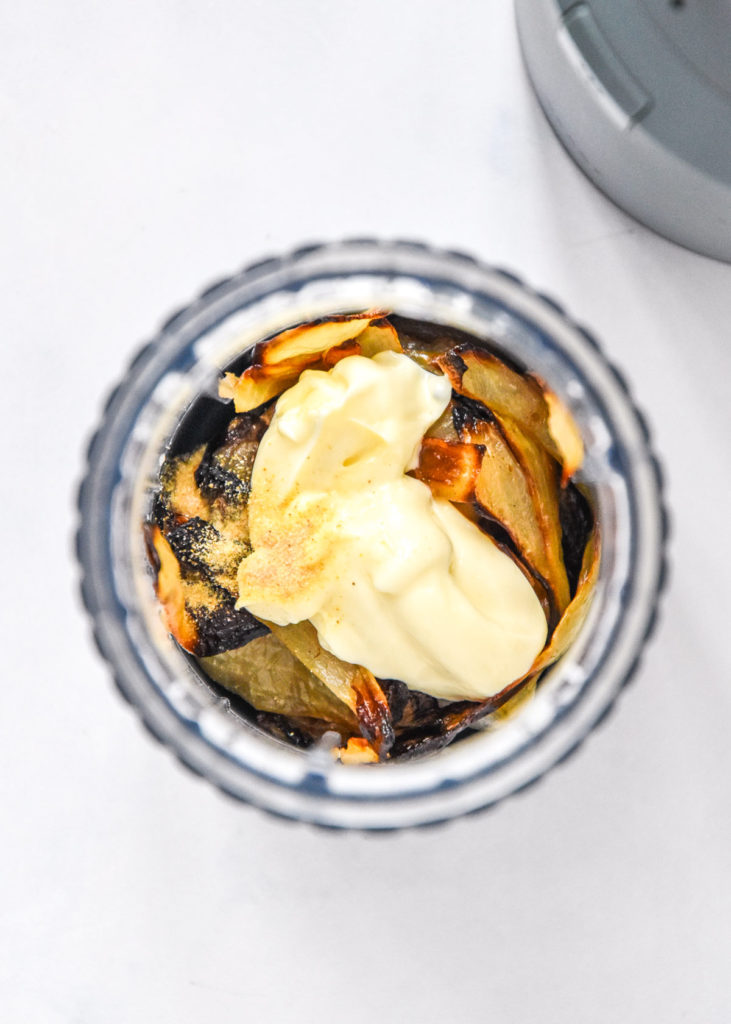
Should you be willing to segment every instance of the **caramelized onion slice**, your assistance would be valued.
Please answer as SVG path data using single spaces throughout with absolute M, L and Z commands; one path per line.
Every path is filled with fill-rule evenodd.
M 242 646 L 267 630 L 245 610 L 235 608 L 237 589 L 236 569 L 249 549 L 246 501 L 252 457 L 252 440 L 263 432 L 266 424 L 262 417 L 241 417 L 230 424 L 222 445 L 201 446 L 190 455 L 168 458 L 161 474 L 162 487 L 154 507 L 152 521 L 145 526 L 148 555 L 156 576 L 155 587 L 168 628 L 180 645 L 190 653 L 204 657 Z
M 279 373 L 273 372 L 267 375 L 256 375 L 250 371 L 254 368 L 249 368 L 240 376 L 230 373 L 225 373 L 219 384 L 219 396 L 224 399 L 233 399 L 236 413 L 244 413 L 250 411 L 280 395 L 296 381 L 300 371 L 294 374 L 288 371 Z
M 187 651 L 194 651 L 198 642 L 198 631 L 196 623 L 186 604 L 185 586 L 177 559 L 159 526 L 155 525 L 146 528 L 146 539 L 148 547 L 148 556 L 156 569 L 155 593 L 162 607 L 168 630 L 179 644 Z
M 219 383 L 219 395 L 223 398 L 233 399 L 237 413 L 246 412 L 278 396 L 294 384 L 304 369 L 319 367 L 329 369 L 339 358 L 360 353 L 361 348 L 356 339 L 367 330 L 366 343 L 370 354 L 390 348 L 400 348 L 396 333 L 380 311 L 346 315 L 337 315 L 289 329 L 271 339 L 256 346 L 252 365 L 239 376 L 227 372 Z
M 235 374 L 225 373 L 219 384 L 219 397 L 233 399 L 236 413 L 246 413 L 277 397 L 296 383 L 301 374 L 307 369 L 317 369 L 328 370 L 340 360 L 348 356 L 360 354 L 360 345 L 356 339 L 351 339 L 320 352 L 305 353 L 278 363 L 254 364 L 247 368 L 238 378 Z
M 601 546 L 598 531 L 595 527 L 585 549 L 577 589 L 574 597 L 566 609 L 553 634 L 550 642 L 538 656 L 530 671 L 530 676 L 542 671 L 561 657 L 575 641 L 587 616 L 595 590 L 601 559 Z
M 538 440 L 555 458 L 559 458 L 558 449 L 548 429 L 549 410 L 542 389 L 536 380 L 513 369 L 501 360 L 484 350 L 462 348 L 457 351 L 448 352 L 437 360 L 449 379 L 455 392 L 484 403 L 499 419 L 507 415 Z
M 570 602 L 570 590 L 563 557 L 562 534 L 559 512 L 559 467 L 545 449 L 508 417 L 501 418 L 501 429 L 510 449 L 522 471 L 530 493 L 537 523 L 543 538 L 544 549 L 542 563 L 545 570 L 541 572 L 547 581 L 555 597 L 557 614 L 561 615 Z
M 331 316 L 315 322 L 307 323 L 285 331 L 273 338 L 257 346 L 255 353 L 255 362 L 261 365 L 280 364 L 287 361 L 324 352 L 345 342 L 356 338 L 370 323 L 383 320 L 383 313 L 379 311 Z
M 435 497 L 443 498 L 455 502 L 468 502 L 473 500 L 482 456 L 480 448 L 474 444 L 454 443 L 437 438 L 425 437 L 420 447 L 418 467 L 412 472 L 415 477 L 428 485 Z
M 353 711 L 359 723 L 363 736 L 371 742 L 382 758 L 393 744 L 394 735 L 391 711 L 386 697 L 374 676 L 366 668 L 344 662 L 321 647 L 315 627 L 308 621 L 282 626 L 269 622 L 265 623 L 273 633 L 309 671 L 322 681 L 334 696 Z
M 170 512 L 185 519 L 198 518 L 207 521 L 210 516 L 210 503 L 202 496 L 196 478 L 196 473 L 206 452 L 206 445 L 202 445 L 188 455 L 166 459 L 161 472 L 162 498 Z
M 518 372 L 496 357 L 483 350 L 463 348 L 445 354 L 436 360 L 448 377 L 456 392 L 483 403 L 500 419 L 509 417 L 538 442 L 562 467 L 562 480 L 564 484 L 579 468 L 583 460 L 584 450 L 580 432 L 570 412 L 556 394 L 531 375 Z
M 428 438 L 436 438 L 453 443 L 460 443 L 461 439 L 454 425 L 453 414 L 454 404 L 451 399 L 446 408 L 439 418 L 430 426 L 425 435 Z
M 548 428 L 559 452 L 559 460 L 562 466 L 562 487 L 572 477 L 582 464 L 584 456 L 584 447 L 582 438 L 574 418 L 566 407 L 556 395 L 544 386 L 544 395 L 549 411 Z
M 236 610 L 235 598 L 206 573 L 186 571 L 184 576 L 179 560 L 159 526 L 148 524 L 145 531 L 149 557 L 156 575 L 155 590 L 168 630 L 183 649 L 197 656 L 206 656 L 241 647 L 264 632 L 266 628 L 245 609 Z
M 370 358 L 383 351 L 393 351 L 401 354 L 403 350 L 397 332 L 386 318 L 374 320 L 356 337 L 363 356 Z
M 242 697 L 257 710 L 293 717 L 307 717 L 321 719 L 334 724 L 345 737 L 358 731 L 356 717 L 348 706 L 334 696 L 330 689 L 303 665 L 276 636 L 269 634 L 253 640 L 244 647 L 197 660 L 199 665 L 213 680 Z
M 513 447 L 509 444 L 502 426 L 495 422 L 482 421 L 472 435 L 478 439 L 484 451 L 475 487 L 475 496 L 479 507 L 506 530 L 521 558 L 541 583 L 552 592 L 558 617 L 568 601 L 568 584 L 562 560 L 561 528 L 558 513 L 557 501 L 543 477 L 536 483 L 529 475 L 533 460 L 542 464 L 544 455 L 541 449 L 519 458 Z M 522 439 L 513 431 L 514 444 Z

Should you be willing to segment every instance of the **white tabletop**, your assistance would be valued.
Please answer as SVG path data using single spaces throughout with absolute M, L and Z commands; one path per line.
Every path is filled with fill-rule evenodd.
M 5 664 L 0 723 L 0 788 L 5 834 L 0 849 L 0 1000 L 3 1022 L 79 1024 L 377 1021 L 627 1024 L 728 1021 L 730 1012 L 731 666 L 728 617 L 731 267 L 695 255 L 651 234 L 615 208 L 576 170 L 547 125 L 525 78 L 508 0 L 373 0 L 367 5 L 338 0 L 158 0 L 154 3 L 24 0 L 2 14 L 0 213 L 4 378 L 3 620 Z M 185 771 L 142 730 L 95 651 L 78 595 L 72 540 L 84 448 L 109 390 L 143 340 L 205 285 L 250 261 L 310 241 L 362 235 L 424 239 L 514 269 L 594 330 L 633 384 L 666 465 L 674 523 L 673 584 L 639 674 L 610 719 L 573 758 L 530 791 L 487 813 L 435 829 L 378 837 L 330 833 L 278 821 L 229 800 Z

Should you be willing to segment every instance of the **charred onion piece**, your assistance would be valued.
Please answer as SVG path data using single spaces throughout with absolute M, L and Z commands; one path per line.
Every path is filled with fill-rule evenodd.
M 264 732 L 278 739 L 291 746 L 302 749 L 306 749 L 310 747 L 322 737 L 324 733 L 331 730 L 331 726 L 324 721 L 306 717 L 289 716 L 268 712 L 255 711 L 253 718 L 257 726 Z
M 235 609 L 237 594 L 236 570 L 241 558 L 249 552 L 246 501 L 256 441 L 266 429 L 267 417 L 248 416 L 232 420 L 221 446 L 201 446 L 190 455 L 168 458 L 161 473 L 161 490 L 154 510 L 154 521 L 146 526 L 148 553 L 156 575 L 156 591 L 170 632 L 185 650 L 198 656 L 208 656 L 241 647 L 267 631 L 246 609 Z
M 413 474 L 416 478 L 428 484 L 435 497 L 442 498 L 455 502 L 468 502 L 473 500 L 482 458 L 482 450 L 474 444 L 455 443 L 427 436 L 422 443 L 419 454 L 419 463 Z
M 372 322 L 382 318 L 381 312 L 367 312 L 365 313 L 334 315 L 286 330 L 275 337 L 258 345 L 255 350 L 255 363 L 262 365 L 280 364 L 288 360 L 296 360 L 303 356 L 318 354 L 355 338 Z
M 596 526 L 590 502 L 582 488 L 570 480 L 560 491 L 559 514 L 563 537 L 563 553 L 572 599 L 576 592 L 583 563 L 583 559 L 587 544 Z
M 540 598 L 550 593 L 549 624 L 554 626 L 571 598 L 563 557 L 563 536 L 559 510 L 558 466 L 549 454 L 507 416 L 499 422 L 483 404 L 475 400 L 458 398 L 452 402 L 453 423 L 462 444 L 426 436 L 422 442 L 415 476 L 429 485 L 435 495 L 459 503 L 475 502 L 478 509 L 505 530 L 511 542 L 511 550 L 525 566 L 536 583 Z M 477 524 L 483 526 L 478 514 Z
M 357 734 L 358 726 L 355 716 L 347 705 L 333 695 L 329 688 L 304 666 L 276 636 L 269 634 L 253 640 L 245 647 L 198 659 L 201 667 L 212 679 L 243 698 L 257 710 L 293 717 L 309 717 L 323 720 L 337 729 L 345 736 Z
M 562 614 L 570 599 L 569 585 L 563 558 L 562 534 L 559 512 L 560 467 L 545 449 L 508 417 L 503 417 L 501 425 L 505 438 L 522 469 L 529 487 L 534 508 L 545 546 L 545 576 L 554 594 L 558 613 Z
M 444 748 L 466 730 L 474 726 L 487 716 L 495 713 L 515 700 L 523 685 L 522 680 L 511 684 L 499 693 L 484 701 L 478 702 L 453 702 L 434 710 L 430 716 L 417 727 L 399 732 L 392 753 L 393 757 L 408 758 L 438 751 Z
M 391 712 L 387 699 L 375 677 L 365 668 L 344 662 L 321 647 L 315 628 L 309 621 L 281 626 L 269 622 L 265 623 L 273 633 L 309 671 L 324 683 L 334 696 L 353 711 L 360 725 L 363 735 L 372 742 L 381 757 L 386 755 L 393 743 L 394 733 Z
M 582 464 L 584 456 L 584 445 L 576 423 L 566 407 L 555 394 L 543 385 L 544 397 L 549 410 L 548 427 L 549 432 L 556 444 L 562 466 L 562 487 L 573 476 Z
M 357 341 L 363 356 L 370 358 L 383 351 L 393 351 L 399 353 L 403 351 L 396 331 L 385 317 L 371 321 L 368 325 L 357 337 Z
M 276 397 L 292 386 L 306 369 L 328 370 L 340 360 L 349 356 L 360 354 L 361 350 L 358 343 L 354 338 L 321 352 L 300 355 L 279 363 L 253 364 L 238 377 L 230 373 L 225 374 L 219 385 L 219 395 L 223 398 L 232 398 L 237 412 L 242 413 L 258 407 Z
M 568 649 L 577 637 L 588 613 L 594 595 L 599 569 L 601 552 L 598 532 L 595 528 L 585 548 L 576 594 L 564 613 L 555 630 L 550 642 L 543 650 L 534 663 L 530 672 L 531 676 L 541 672 L 560 658 Z
M 252 364 L 240 376 L 230 373 L 225 374 L 219 385 L 219 396 L 233 400 L 236 411 L 240 413 L 249 411 L 278 396 L 294 384 L 305 369 L 330 369 L 339 359 L 362 353 L 361 336 L 368 356 L 387 349 L 400 350 L 396 333 L 382 314 L 377 312 L 360 314 L 334 316 L 288 330 L 255 347 Z
M 354 737 L 349 739 L 346 745 L 336 750 L 334 755 L 344 764 L 364 764 L 375 763 L 379 761 L 379 757 L 375 749 L 369 744 L 367 740 L 361 737 Z
M 147 533 L 148 555 L 157 569 L 155 588 L 156 595 L 162 607 L 169 632 L 186 651 L 193 651 L 198 645 L 198 631 L 194 618 L 186 606 L 185 589 L 178 561 L 159 526 L 151 526 Z
M 483 403 L 497 418 L 509 417 L 537 440 L 556 460 L 561 461 L 561 455 L 557 445 L 548 428 L 549 408 L 540 385 L 532 378 L 514 370 L 501 360 L 482 349 L 462 348 L 438 358 L 437 363 L 447 375 L 453 388 L 460 394 Z
M 155 585 L 156 594 L 163 610 L 168 629 L 183 649 L 197 656 L 206 656 L 242 646 L 267 631 L 246 609 L 235 610 L 233 596 L 201 575 L 182 572 L 179 560 L 159 526 L 148 527 L 148 552 L 157 574 Z
M 519 372 L 483 349 L 463 347 L 436 358 L 436 363 L 447 375 L 454 389 L 460 394 L 485 404 L 498 419 L 509 418 L 538 443 L 563 467 L 563 484 L 577 471 L 583 460 L 583 442 L 571 415 L 557 396 L 530 374 Z
M 428 323 L 392 314 L 389 318 L 398 333 L 400 342 L 405 353 L 422 367 L 433 372 L 443 372 L 438 365 L 438 359 L 449 351 L 474 345 L 474 336 L 461 330 L 437 324 Z
M 470 435 L 479 440 L 484 452 L 474 494 L 479 507 L 504 527 L 513 542 L 520 557 L 552 594 L 556 615 L 560 616 L 569 599 L 568 582 L 563 564 L 562 537 L 558 509 L 557 471 L 550 457 L 512 424 L 484 421 Z
M 210 515 L 210 504 L 202 495 L 196 479 L 196 473 L 205 454 L 206 446 L 202 445 L 189 455 L 166 460 L 161 471 L 162 488 L 160 497 L 165 507 L 177 517 L 184 520 L 197 517 L 207 521 Z

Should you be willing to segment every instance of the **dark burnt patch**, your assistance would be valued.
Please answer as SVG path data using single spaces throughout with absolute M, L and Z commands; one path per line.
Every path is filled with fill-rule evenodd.
M 394 726 L 401 730 L 412 728 L 432 720 L 439 710 L 440 704 L 437 699 L 420 691 L 409 689 L 403 681 L 394 679 L 378 680 L 389 703 Z
M 363 736 L 371 742 L 381 758 L 391 750 L 395 736 L 390 706 L 385 695 L 378 684 L 374 685 L 373 677 L 368 678 L 365 674 L 361 674 L 361 684 L 356 690 L 356 715 Z
M 590 503 L 581 491 L 572 481 L 559 491 L 559 516 L 562 532 L 563 555 L 572 599 L 576 592 L 585 548 L 594 525 L 594 519 Z
M 253 720 L 260 729 L 269 735 L 299 749 L 306 749 L 312 746 L 317 737 L 305 727 L 295 724 L 294 720 L 282 715 L 269 712 L 257 712 L 252 710 Z
M 196 471 L 195 478 L 202 495 L 209 500 L 214 500 L 220 496 L 227 504 L 234 504 L 244 501 L 248 496 L 250 489 L 250 476 L 245 480 L 224 467 L 215 455 L 206 453 Z
M 236 609 L 232 598 L 230 603 L 222 603 L 211 609 L 190 609 L 198 630 L 198 642 L 194 653 L 199 657 L 206 657 L 242 647 L 258 637 L 267 634 L 270 630 L 245 609 Z
M 480 423 L 485 422 L 495 423 L 496 419 L 490 409 L 480 401 L 463 396 L 453 391 L 452 396 L 452 418 L 455 429 L 460 437 L 464 440 L 477 431 Z
M 165 536 L 177 559 L 183 573 L 202 573 L 206 576 L 210 575 L 208 563 L 210 547 L 219 539 L 219 535 L 212 525 L 197 517 L 193 517 L 169 528 Z
M 392 313 L 388 318 L 392 326 L 396 329 L 404 349 L 408 351 L 409 347 L 416 347 L 430 349 L 437 353 L 446 349 L 462 346 L 474 347 L 476 339 L 474 335 L 456 328 L 435 323 L 430 323 L 397 315 Z
M 227 425 L 223 434 L 209 443 L 195 473 L 195 481 L 204 497 L 212 501 L 219 498 L 232 505 L 240 504 L 248 498 L 252 473 L 257 447 L 268 426 L 270 419 L 268 408 L 273 403 L 266 403 L 268 407 L 235 416 Z

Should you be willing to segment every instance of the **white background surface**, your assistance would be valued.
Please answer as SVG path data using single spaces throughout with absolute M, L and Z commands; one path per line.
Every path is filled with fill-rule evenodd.
M 544 121 L 522 70 L 509 0 L 233 2 L 29 2 L 0 8 L 1 272 L 3 346 L 3 673 L 0 776 L 4 837 L 0 849 L 0 1019 L 49 1024 L 326 1021 L 513 1022 L 720 1022 L 730 1020 L 731 668 L 728 619 L 731 270 L 649 234 L 601 197 L 568 159 Z M 80 605 L 72 548 L 74 492 L 82 472 L 84 446 L 110 389 L 141 342 L 205 285 L 254 259 L 309 241 L 364 234 L 425 239 L 513 268 L 595 330 L 633 384 L 666 462 L 674 518 L 673 581 L 659 632 L 612 718 L 575 757 L 532 790 L 491 812 L 438 829 L 383 837 L 332 834 L 278 822 L 228 800 L 188 774 L 146 735 L 116 693 L 93 647 Z

